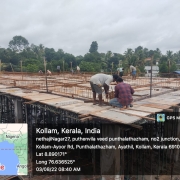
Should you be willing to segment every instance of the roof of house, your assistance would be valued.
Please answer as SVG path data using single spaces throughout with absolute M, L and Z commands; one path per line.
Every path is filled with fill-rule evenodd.
M 154 70 L 159 71 L 159 67 L 157 66 L 152 66 L 152 70 Z M 151 70 L 151 66 L 145 66 L 145 70 Z
M 175 71 L 172 73 L 180 74 L 180 71 Z

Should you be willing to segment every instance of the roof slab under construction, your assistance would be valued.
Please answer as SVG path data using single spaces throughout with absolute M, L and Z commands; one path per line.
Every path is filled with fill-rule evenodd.
M 156 112 L 172 112 L 174 108 L 179 108 L 180 100 L 180 78 L 165 78 L 153 77 L 152 82 L 149 77 L 140 77 L 135 80 L 131 80 L 131 77 L 123 77 L 125 83 L 129 84 L 134 88 L 135 92 L 133 96 L 134 101 L 133 103 L 133 107 L 126 109 L 114 108 L 108 104 L 109 99 L 105 99 L 105 95 L 103 92 L 103 99 L 106 106 L 93 105 L 92 100 L 92 94 L 89 82 L 91 75 L 89 74 L 64 74 L 48 76 L 35 74 L 30 74 L 7 73 L 3 74 L 0 74 L 0 95 L 8 95 L 23 99 L 25 104 L 32 104 L 41 103 L 39 104 L 50 106 L 56 109 L 62 109 L 77 114 L 80 121 L 89 121 L 93 119 L 101 119 L 102 121 L 115 122 L 124 125 L 140 129 L 142 120 L 145 121 L 155 121 L 154 116 Z M 41 179 L 46 179 L 50 180 L 52 178 L 38 177 L 34 176 L 32 180 Z M 115 84 L 110 85 L 110 91 L 114 91 Z M 30 177 L 20 177 L 25 180 Z M 166 180 L 166 177 L 161 178 Z M 9 179 L 6 178 L 2 180 Z

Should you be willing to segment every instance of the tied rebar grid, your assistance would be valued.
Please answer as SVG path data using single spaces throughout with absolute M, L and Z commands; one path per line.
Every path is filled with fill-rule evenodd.
M 92 94 L 89 82 L 91 75 L 86 75 L 82 74 L 78 75 L 74 74 L 62 74 L 58 76 L 56 75 L 48 76 L 47 78 L 47 82 L 48 92 L 51 93 L 55 93 L 69 96 L 70 97 L 78 97 L 88 99 L 92 99 Z M 8 76 L 7 77 L 7 73 L 5 76 L 1 76 L 1 84 L 7 85 L 13 87 L 17 87 L 27 89 L 36 90 L 44 92 L 46 92 L 46 82 L 44 76 L 42 76 L 35 74 L 34 76 L 26 75 L 22 81 L 19 74 Z M 180 78 L 164 78 L 154 77 L 153 80 L 152 84 L 153 88 L 160 87 L 162 88 L 179 89 L 180 85 Z M 125 82 L 130 84 L 134 89 L 146 87 L 146 88 L 150 87 L 150 79 L 147 77 L 140 77 L 135 80 L 131 80 L 131 77 L 123 76 L 124 82 Z M 105 94 L 103 94 L 103 98 L 107 103 L 109 100 L 105 98 Z M 115 89 L 111 90 L 112 91 Z

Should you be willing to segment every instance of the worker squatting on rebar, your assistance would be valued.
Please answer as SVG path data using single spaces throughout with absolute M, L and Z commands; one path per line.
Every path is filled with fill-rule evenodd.
M 122 108 L 123 109 L 130 107 L 128 106 L 132 107 L 132 104 L 133 100 L 132 96 L 134 93 L 134 89 L 128 84 L 123 82 L 123 79 L 120 77 L 116 80 L 117 84 L 115 87 L 115 98 L 111 99 L 109 102 L 110 105 Z
M 95 74 L 97 75 L 93 75 L 90 79 L 90 83 L 93 94 L 93 105 L 97 104 L 96 103 L 96 94 L 98 94 L 99 101 L 99 105 L 101 106 L 103 105 L 102 100 L 102 88 L 103 86 L 105 91 L 106 97 L 107 98 L 108 98 L 109 88 L 110 83 L 116 81 L 116 80 L 119 76 L 116 74 L 112 75 L 102 74 Z

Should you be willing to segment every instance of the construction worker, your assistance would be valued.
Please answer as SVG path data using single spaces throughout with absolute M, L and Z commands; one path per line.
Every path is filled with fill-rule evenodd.
M 39 74 L 43 74 L 42 70 L 39 70 L 38 74 L 39 72 Z
M 60 66 L 57 66 L 57 72 L 59 76 L 61 69 L 60 71 Z
M 122 108 L 124 109 L 129 107 L 128 106 L 132 107 L 132 103 L 133 99 L 132 96 L 134 93 L 134 89 L 128 84 L 123 82 L 123 79 L 120 77 L 116 80 L 117 84 L 115 87 L 115 98 L 111 99 L 109 102 L 110 105 Z
M 80 71 L 80 67 L 78 66 L 77 66 L 77 71 L 78 75 Z
M 124 76 L 123 75 L 124 68 L 120 67 L 122 68 L 118 67 L 120 68 L 117 68 L 117 72 L 120 77 Z
M 132 80 L 136 80 L 136 67 L 131 65 L 130 66 L 130 72 L 132 76 Z
M 47 70 L 47 75 L 51 76 L 52 75 L 51 71 Z
M 102 88 L 103 86 L 105 91 L 106 97 L 107 98 L 108 98 L 109 88 L 110 83 L 116 81 L 116 80 L 119 76 L 116 74 L 112 75 L 102 74 L 95 74 L 97 75 L 93 75 L 90 79 L 90 83 L 93 94 L 93 105 L 97 104 L 96 103 L 96 94 L 98 94 L 99 101 L 99 105 L 101 106 L 103 105 L 102 102 Z

